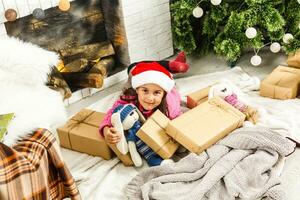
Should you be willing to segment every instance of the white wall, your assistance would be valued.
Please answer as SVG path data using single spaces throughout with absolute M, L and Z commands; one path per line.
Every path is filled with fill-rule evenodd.
M 168 57 L 173 55 L 173 47 L 171 29 L 171 20 L 170 15 L 169 0 L 121 0 L 121 7 L 123 14 L 123 20 L 127 38 L 128 48 L 130 60 L 132 62 L 143 60 L 160 60 Z

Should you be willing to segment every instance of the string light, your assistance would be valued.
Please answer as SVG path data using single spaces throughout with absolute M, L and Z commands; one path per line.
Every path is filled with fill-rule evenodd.
M 256 52 L 256 49 L 253 49 L 255 54 L 255 55 L 251 57 L 250 62 L 253 66 L 259 66 L 261 64 L 262 60 L 262 59 L 258 54 L 260 49 L 259 48 Z M 265 46 L 267 46 L 265 45 L 262 47 L 260 48 L 263 48 Z
M 270 46 L 270 51 L 274 53 L 278 53 L 280 51 L 281 47 L 281 45 L 277 42 L 273 42 Z
M 193 15 L 195 18 L 199 18 L 203 16 L 203 12 L 204 13 L 202 8 L 198 6 L 194 8 L 193 11 Z
M 199 1 L 193 10 L 192 13 L 195 18 L 201 18 L 203 16 L 204 12 L 203 9 L 198 5 L 204 0 L 200 0 L 202 1 Z M 210 0 L 211 4 L 216 6 L 221 4 L 222 0 Z
M 285 44 L 289 44 L 290 43 L 290 39 L 291 40 L 294 38 L 292 34 L 290 33 L 286 33 L 286 35 L 285 33 L 283 37 L 283 41 Z
M 35 17 L 35 18 L 40 20 L 45 18 L 45 13 L 43 9 L 42 8 L 40 0 L 39 1 L 39 5 L 40 7 L 39 8 L 35 8 L 32 13 L 33 17 Z
M 196 6 L 193 10 L 192 13 L 195 18 L 199 18 L 203 16 L 204 11 L 203 10 L 199 5 L 203 0 L 202 0 L 198 2 Z
M 44 10 L 40 8 L 35 8 L 37 9 L 34 9 L 32 14 L 34 18 L 35 17 L 37 19 L 41 20 L 45 18 L 45 14 Z
M 11 22 L 16 20 L 17 18 L 17 14 L 16 10 L 9 8 L 11 9 L 7 9 L 4 14 L 6 19 L 6 20 Z
M 211 4 L 215 5 L 216 6 L 221 4 L 222 0 L 211 0 L 211 2 L 210 0 Z
M 61 11 L 68 11 L 70 8 L 70 4 L 69 0 L 60 0 L 59 3 L 59 5 L 58 6 Z
M 247 28 L 245 33 L 247 38 L 251 39 L 255 37 L 256 37 L 257 33 L 257 31 L 254 27 L 251 27 Z
M 252 56 L 250 61 L 253 66 L 257 66 L 260 65 L 262 60 L 260 56 L 259 55 L 255 55 L 253 56 Z
M 275 53 L 275 52 L 272 51 L 272 50 L 276 51 L 275 50 L 278 50 L 277 53 L 280 50 L 281 47 L 279 43 L 277 42 L 270 43 L 272 42 L 270 42 L 265 44 L 264 45 L 256 51 L 256 49 L 253 49 L 255 54 L 255 55 L 251 57 L 250 62 L 253 66 L 257 66 L 261 64 L 262 60 L 262 59 L 258 54 L 261 48 L 264 48 L 266 46 L 270 45 L 270 49 L 273 53 Z M 279 44 L 279 50 L 277 49 Z M 273 48 L 274 46 L 274 49 Z

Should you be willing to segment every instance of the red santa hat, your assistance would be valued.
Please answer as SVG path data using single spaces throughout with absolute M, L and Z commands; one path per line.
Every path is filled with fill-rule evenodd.
M 175 84 L 174 80 L 171 73 L 157 62 L 139 62 L 134 68 L 131 73 L 132 74 L 131 83 L 132 87 L 135 89 L 145 84 L 149 84 L 150 83 L 159 85 L 162 88 L 167 92 L 171 91 Z

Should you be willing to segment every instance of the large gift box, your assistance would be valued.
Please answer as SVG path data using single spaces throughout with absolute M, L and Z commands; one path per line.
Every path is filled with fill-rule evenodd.
M 277 68 L 273 70 L 271 74 L 270 74 L 261 82 L 260 89 L 260 95 L 266 97 L 277 99 L 290 99 L 294 98 L 298 95 L 299 91 L 300 75 L 300 69 L 293 68 L 289 67 L 279 66 Z
M 60 141 L 60 145 L 66 148 L 74 150 L 96 156 L 99 156 L 105 159 L 111 159 L 112 155 L 112 152 L 106 143 L 104 139 L 99 133 L 99 125 L 103 118 L 101 113 L 87 109 L 83 109 L 73 117 L 63 126 L 58 128 L 57 131 Z
M 169 122 L 166 130 L 168 134 L 190 151 L 196 153 L 200 153 L 234 130 L 242 125 L 245 119 L 245 115 L 241 112 L 229 104 L 219 97 L 214 97 L 188 111 L 180 116 Z
M 57 129 L 58 134 L 60 141 L 61 146 L 74 150 L 92 155 L 103 157 L 105 159 L 111 159 L 112 155 L 113 155 L 112 150 L 116 154 L 119 159 L 125 164 L 123 165 L 129 166 L 134 165 L 129 154 L 124 155 L 120 153 L 116 147 L 116 145 L 112 145 L 106 142 L 104 138 L 99 134 L 99 126 L 103 119 L 105 115 L 105 113 L 94 111 L 87 109 L 83 109 L 68 121 L 66 125 Z
M 299 50 L 293 54 L 290 54 L 287 59 L 287 62 L 288 66 L 298 68 L 300 68 L 300 50 Z
M 150 148 L 164 159 L 168 159 L 169 158 L 174 154 L 177 149 L 179 145 L 178 143 L 173 140 L 170 136 L 166 134 L 166 130 L 165 130 L 167 126 L 170 121 L 163 113 L 158 110 L 157 110 L 150 116 L 137 133 L 137 136 L 149 146 Z

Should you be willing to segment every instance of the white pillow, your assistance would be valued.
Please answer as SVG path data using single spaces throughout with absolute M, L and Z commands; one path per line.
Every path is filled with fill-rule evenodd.
M 49 128 L 51 125 L 61 123 L 66 121 L 66 112 L 62 97 L 59 92 L 49 89 L 45 84 L 47 79 L 47 75 L 50 71 L 52 66 L 59 62 L 57 54 L 41 48 L 32 44 L 26 43 L 14 38 L 5 37 L 0 39 L 0 108 L 0 113 L 15 113 L 15 118 L 12 120 L 7 129 L 8 134 L 4 137 L 4 143 L 10 146 L 16 143 L 17 140 L 22 138 L 37 128 Z

